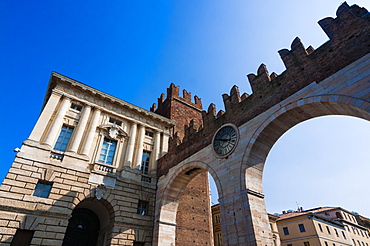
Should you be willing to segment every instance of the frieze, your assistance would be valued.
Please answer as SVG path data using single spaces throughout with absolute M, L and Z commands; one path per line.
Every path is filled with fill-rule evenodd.
M 142 123 L 148 124 L 151 128 L 155 127 L 163 131 L 168 131 L 168 125 L 162 124 L 148 117 L 141 115 L 140 112 L 134 113 L 126 108 L 122 106 L 108 102 L 94 95 L 90 95 L 89 93 L 85 93 L 78 89 L 66 83 L 57 83 L 56 89 L 62 91 L 72 98 L 76 100 L 81 101 L 86 104 L 96 104 L 90 106 L 94 107 L 96 105 L 100 107 L 102 111 L 110 112 L 113 116 L 114 115 L 120 114 L 117 116 L 125 119 L 129 121 L 139 121 Z

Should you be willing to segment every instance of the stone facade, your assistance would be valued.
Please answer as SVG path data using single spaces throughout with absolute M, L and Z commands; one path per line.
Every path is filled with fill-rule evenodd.
M 68 232 L 74 240 L 83 240 L 85 234 L 89 229 L 78 235 L 78 230 L 91 224 L 97 217 L 97 231 L 92 233 L 99 236 L 95 239 L 99 245 L 151 245 L 157 176 L 157 159 L 167 152 L 170 128 L 176 123 L 168 119 L 130 104 L 56 73 L 52 73 L 42 112 L 29 138 L 24 142 L 0 188 L 0 228 L 1 234 L 0 239 L 1 245 L 9 245 L 13 241 L 31 234 L 30 245 L 62 245 L 63 239 L 68 246 Z M 145 164 L 143 160 L 144 153 L 150 153 Z M 78 217 L 83 217 L 90 222 L 76 221 Z M 72 227 L 74 221 L 78 228 Z M 110 150 L 105 149 L 110 144 Z M 115 150 L 111 148 L 114 143 Z

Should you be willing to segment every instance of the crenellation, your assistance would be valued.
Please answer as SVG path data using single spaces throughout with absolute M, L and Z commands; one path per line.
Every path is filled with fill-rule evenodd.
M 309 54 L 301 41 L 297 36 L 293 41 L 291 45 L 291 50 L 285 49 L 279 50 L 278 52 L 287 70 L 288 69 L 292 67 L 296 67 L 300 65 L 300 64 L 304 62 L 304 58 Z M 311 54 L 313 51 L 313 49 L 310 45 L 311 48 L 309 50 Z
M 184 88 L 183 91 L 183 99 L 188 102 L 191 102 L 191 92 L 187 92 Z
M 355 4 L 350 6 L 345 2 L 336 10 L 336 18 L 328 17 L 321 20 L 318 23 L 326 34 L 330 39 L 338 38 L 347 36 L 350 30 L 351 30 L 351 26 L 346 23 L 353 22 L 360 22 L 364 19 L 370 19 L 370 17 L 366 8 L 360 7 Z
M 257 71 L 257 75 L 253 74 L 248 74 L 247 77 L 251 86 L 253 93 L 259 95 L 264 93 L 264 88 L 266 88 L 272 79 L 265 64 L 261 64 L 258 69 Z M 275 78 L 277 77 L 275 73 L 272 73 L 272 77 Z
M 236 104 L 240 103 L 241 99 L 239 89 L 235 84 L 231 89 L 230 91 L 230 95 L 224 94 L 222 95 L 225 109 L 226 111 L 231 110 Z

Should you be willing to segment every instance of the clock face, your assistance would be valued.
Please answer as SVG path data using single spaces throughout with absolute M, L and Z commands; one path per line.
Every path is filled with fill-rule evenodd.
M 238 138 L 237 129 L 230 125 L 227 125 L 218 130 L 218 131 L 214 137 L 213 142 L 213 149 L 215 153 L 219 156 L 224 157 L 228 155 L 233 151 L 236 146 Z

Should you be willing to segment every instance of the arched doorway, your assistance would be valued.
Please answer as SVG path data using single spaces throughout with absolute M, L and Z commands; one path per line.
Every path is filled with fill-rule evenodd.
M 96 214 L 90 210 L 85 208 L 80 208 L 74 210 L 68 224 L 67 230 L 63 242 L 62 246 L 96 246 L 99 234 L 100 227 L 100 223 L 98 218 Z
M 112 205 L 107 200 L 103 199 L 99 200 L 93 197 L 89 197 L 80 202 L 74 209 L 72 213 L 63 242 L 62 246 L 88 246 L 92 245 L 97 246 L 102 246 L 109 245 L 112 237 L 112 227 L 115 214 Z

